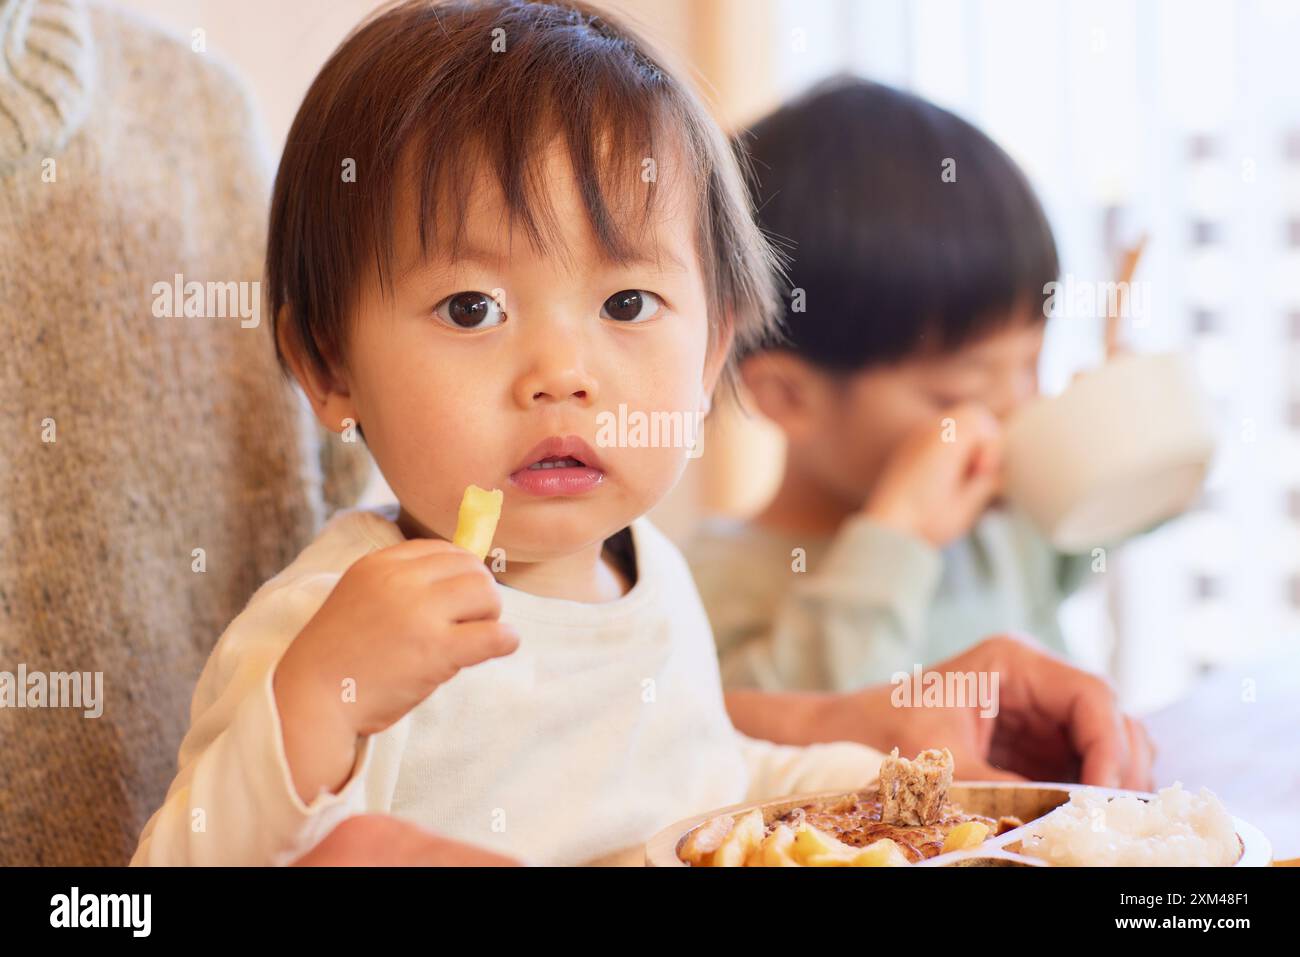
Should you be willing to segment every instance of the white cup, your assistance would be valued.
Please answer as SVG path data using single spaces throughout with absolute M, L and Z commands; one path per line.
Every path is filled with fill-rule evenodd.
M 1182 354 L 1127 354 L 1078 376 L 1060 396 L 1035 398 L 1009 422 L 1006 435 L 1006 498 L 1025 511 L 1057 549 L 1075 554 L 1115 542 L 1186 510 L 1197 499 L 1212 461 L 1216 444 L 1210 414 L 1190 361 Z

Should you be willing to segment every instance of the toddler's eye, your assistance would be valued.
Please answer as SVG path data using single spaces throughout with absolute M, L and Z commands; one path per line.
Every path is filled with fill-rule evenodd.
M 620 322 L 639 322 L 653 317 L 658 312 L 662 302 L 655 294 L 644 290 L 623 290 L 609 297 L 602 306 L 601 315 Z
M 501 324 L 507 318 L 500 305 L 492 296 L 479 292 L 459 292 L 441 301 L 434 309 L 435 314 L 447 324 L 464 329 L 482 329 Z

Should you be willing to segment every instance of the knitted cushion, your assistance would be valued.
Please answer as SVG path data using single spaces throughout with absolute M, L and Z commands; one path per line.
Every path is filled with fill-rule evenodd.
M 154 317 L 154 283 L 185 281 L 250 282 L 261 278 L 268 178 L 249 103 L 229 74 L 206 55 L 122 13 L 72 0 L 6 0 L 0 9 L 0 286 L 0 672 L 103 672 L 103 714 L 91 719 L 70 708 L 0 709 L 0 864 L 124 864 L 173 776 L 195 679 L 216 639 L 257 587 L 296 556 L 325 518 L 317 428 L 275 366 L 268 319 L 245 329 L 238 318 Z M 356 497 L 368 458 L 361 445 L 329 449 L 341 505 Z

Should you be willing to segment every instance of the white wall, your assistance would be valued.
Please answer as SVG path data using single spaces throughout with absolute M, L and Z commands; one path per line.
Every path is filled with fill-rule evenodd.
M 269 144 L 276 157 L 304 94 L 321 65 L 351 28 L 382 3 L 371 0 L 103 0 L 152 18 L 188 40 L 196 28 L 205 31 L 207 51 L 233 65 L 250 85 L 262 115 Z M 688 0 L 612 0 L 603 4 L 623 14 L 665 47 L 688 52 L 692 42 L 692 17 Z

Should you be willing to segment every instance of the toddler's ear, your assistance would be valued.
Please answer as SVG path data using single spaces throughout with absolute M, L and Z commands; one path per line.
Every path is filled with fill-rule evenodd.
M 760 412 L 779 427 L 791 440 L 815 431 L 820 417 L 817 374 L 807 362 L 798 356 L 782 351 L 762 351 L 749 356 L 741 363 L 740 372 L 741 379 Z
M 280 350 L 295 378 L 306 395 L 313 411 L 321 425 L 333 432 L 342 432 L 349 424 L 348 419 L 354 425 L 360 425 L 346 382 L 334 376 L 323 375 L 308 358 L 293 321 L 289 305 L 285 304 L 281 309 L 276 321 L 276 337 Z
M 734 325 L 728 322 L 721 331 L 716 341 L 712 343 L 705 362 L 700 413 L 707 416 L 711 409 L 712 397 L 724 369 L 730 356 L 734 341 Z

